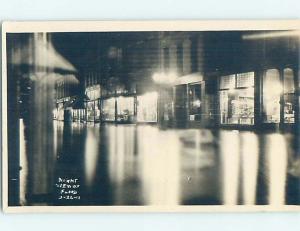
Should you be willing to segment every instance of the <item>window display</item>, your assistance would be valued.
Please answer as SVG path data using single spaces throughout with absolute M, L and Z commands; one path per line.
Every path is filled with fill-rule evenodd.
M 279 123 L 280 121 L 280 95 L 282 94 L 283 88 L 282 90 L 282 85 L 280 82 L 280 75 L 278 70 L 274 69 L 271 69 L 267 71 L 266 72 L 263 79 L 263 121 L 266 123 Z
M 115 98 L 111 98 L 107 99 L 104 99 L 103 102 L 103 112 L 102 110 L 103 121 L 115 121 Z
M 125 97 L 121 96 L 117 98 L 117 121 L 122 122 L 128 122 L 133 121 L 134 113 L 134 98 L 132 97 Z
M 224 90 L 220 92 L 220 99 L 221 119 L 221 124 L 250 124 L 250 125 L 254 124 L 254 88 L 253 87 L 246 89 L 236 89 L 232 91 Z
M 94 101 L 91 101 L 86 103 L 87 105 L 86 110 L 87 110 L 86 114 L 87 118 L 87 121 L 94 121 L 95 115 L 95 103 Z
M 85 112 L 84 114 L 84 109 L 73 109 L 73 121 L 82 121 L 84 120 Z
M 220 101 L 220 120 L 221 124 L 235 124 L 254 125 L 254 72 L 249 72 L 247 73 L 241 73 L 241 74 L 225 76 L 221 77 L 220 86 L 220 95 L 219 93 Z
M 157 122 L 157 102 L 158 96 L 157 92 L 150 92 L 143 95 L 137 96 L 137 121 L 140 122 Z
M 192 84 L 194 85 L 189 85 L 189 108 L 190 120 L 200 120 L 201 110 L 201 84 Z
M 284 69 L 284 123 L 294 123 L 295 121 L 295 96 L 294 77 L 293 70 L 289 68 L 285 68 L 287 69 Z

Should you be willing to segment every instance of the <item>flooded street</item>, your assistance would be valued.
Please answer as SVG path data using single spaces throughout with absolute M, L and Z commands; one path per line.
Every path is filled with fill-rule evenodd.
M 54 121 L 54 158 L 45 158 L 36 165 L 27 165 L 25 150 L 21 146 L 21 182 L 20 188 L 22 203 L 27 204 L 25 197 L 27 185 L 38 188 L 48 186 L 48 191 L 42 199 L 32 198 L 30 204 L 38 204 L 42 201 L 48 205 L 224 205 L 241 205 L 267 204 L 272 205 L 299 204 L 299 176 L 293 167 L 297 161 L 292 147 L 293 136 L 289 134 L 281 134 L 273 133 L 258 135 L 251 131 L 192 129 L 169 129 L 163 130 L 154 125 L 121 125 L 109 124 L 101 125 L 74 123 L 67 125 Z M 59 200 L 60 191 L 57 187 L 60 179 L 77 179 L 78 189 L 76 194 L 81 197 L 77 200 Z M 47 180 L 43 181 L 44 174 L 48 176 Z

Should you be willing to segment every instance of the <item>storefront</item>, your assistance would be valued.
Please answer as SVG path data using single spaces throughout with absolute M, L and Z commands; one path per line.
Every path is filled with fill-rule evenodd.
M 250 125 L 254 125 L 254 72 L 248 72 L 246 73 L 234 74 L 223 76 L 222 75 L 219 81 L 219 90 L 220 112 L 220 124 L 223 125 L 229 124 Z
M 184 126 L 182 127 L 191 126 L 195 126 L 199 125 L 204 122 L 203 119 L 203 115 L 205 114 L 204 107 L 206 103 L 205 100 L 205 83 L 202 75 L 198 73 L 194 73 L 186 76 L 179 77 L 175 83 L 174 89 L 174 115 L 177 126 Z
M 84 121 L 85 117 L 85 110 L 83 109 L 74 109 L 74 107 L 72 113 L 73 121 L 76 122 L 80 122 Z
M 157 102 L 158 98 L 158 93 L 156 92 L 149 92 L 142 95 L 137 96 L 137 122 L 149 122 L 149 123 L 153 122 L 157 122 L 157 116 L 158 106 Z
M 62 102 L 58 102 L 57 105 L 57 110 L 55 119 L 59 121 L 63 121 L 64 115 L 64 103 Z
M 86 102 L 86 121 L 89 122 L 99 122 L 100 120 L 100 113 L 99 104 L 99 100 L 92 100 L 94 101 L 90 101 Z
M 134 123 L 139 122 L 143 123 L 158 122 L 158 92 L 148 92 L 137 96 L 137 95 L 133 94 L 129 95 L 110 96 L 112 97 L 102 98 L 101 103 L 101 121 L 105 122 L 128 123 Z
M 295 71 L 291 68 L 273 68 L 265 70 L 226 75 L 219 78 L 219 109 L 220 113 L 219 122 L 221 126 L 239 125 L 236 127 L 251 126 L 257 125 L 255 126 L 259 128 L 280 128 L 287 129 L 295 123 L 295 109 L 296 105 L 295 88 Z
M 134 101 L 134 96 L 120 96 L 116 98 L 117 107 L 116 116 L 116 121 L 122 123 L 130 123 L 135 122 L 134 118 L 135 114 L 134 106 L 135 108 Z
M 100 99 L 101 89 L 99 83 L 98 85 L 94 85 L 86 88 L 85 94 L 86 94 L 88 101 L 87 99 L 85 103 L 86 117 L 86 121 L 89 122 L 100 122 L 100 109 L 99 105 L 100 103 Z
M 296 105 L 295 86 L 295 71 L 291 68 L 286 68 L 282 69 L 269 69 L 265 71 L 262 84 L 263 86 L 262 97 L 263 101 L 262 103 L 263 107 L 262 120 L 264 124 L 279 124 L 283 127 L 287 127 L 295 123 L 295 109 Z
M 115 120 L 115 115 L 116 101 L 115 97 L 110 97 L 112 98 L 102 99 L 102 121 L 114 122 Z
M 181 126 L 194 127 L 196 126 L 233 128 L 238 129 L 242 128 L 249 129 L 255 128 L 262 129 L 268 128 L 272 129 L 277 128 L 288 129 L 294 126 L 297 100 L 295 93 L 295 71 L 289 66 L 284 68 L 274 68 L 221 75 L 211 79 L 212 87 L 205 83 L 208 83 L 207 75 L 205 80 L 198 77 L 198 81 L 194 78 L 180 77 L 174 88 L 173 96 L 174 108 L 175 126 Z

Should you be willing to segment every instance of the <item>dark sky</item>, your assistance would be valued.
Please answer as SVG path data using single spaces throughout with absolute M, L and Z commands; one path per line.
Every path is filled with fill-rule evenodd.
M 77 69 L 88 68 L 93 68 L 100 64 L 103 60 L 102 56 L 107 54 L 107 50 L 110 46 L 125 47 L 133 47 L 140 42 L 144 42 L 148 40 L 153 38 L 153 32 L 134 33 L 134 32 L 129 33 L 127 32 L 82 32 L 64 33 L 52 33 L 51 38 L 54 45 L 58 52 L 60 53 L 72 63 Z

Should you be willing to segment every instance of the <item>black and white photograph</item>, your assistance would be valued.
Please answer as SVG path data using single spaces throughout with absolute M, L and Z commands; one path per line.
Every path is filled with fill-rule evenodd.
M 300 211 L 300 71 L 299 66 L 300 44 L 300 21 L 231 21 L 160 21 L 80 22 L 9 22 L 3 25 L 2 38 L 3 42 L 2 95 L 3 204 L 6 211 L 108 211 L 119 212 L 250 211 Z

